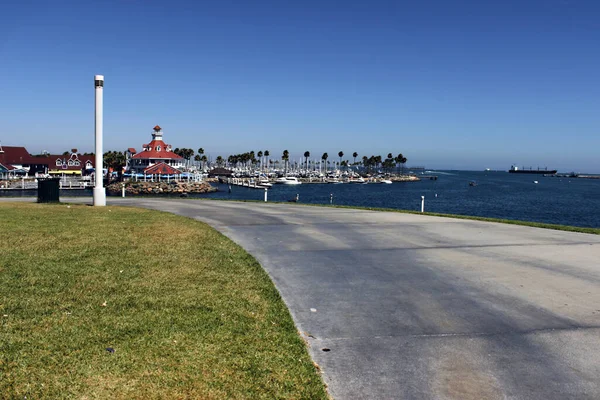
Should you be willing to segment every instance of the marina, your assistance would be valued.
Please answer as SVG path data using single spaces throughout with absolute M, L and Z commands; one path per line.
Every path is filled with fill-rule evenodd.
M 419 211 L 422 195 L 425 199 L 425 212 L 432 212 L 465 215 L 587 227 L 600 227 L 600 179 L 559 178 L 537 175 L 534 181 L 530 175 L 510 174 L 506 172 L 462 171 L 435 171 L 436 180 L 422 179 L 417 182 L 395 182 L 391 184 L 358 184 L 354 183 L 330 184 L 273 185 L 269 190 L 269 201 L 286 202 L 299 193 L 299 203 L 312 204 L 330 204 L 348 206 L 384 208 Z M 226 184 L 216 184 L 219 191 L 201 197 L 219 199 L 263 201 L 263 194 L 251 189 L 236 186 L 229 192 Z
M 307 182 L 297 185 L 276 184 L 270 180 L 271 187 L 261 186 L 258 179 L 253 182 L 248 178 L 232 178 L 230 185 L 225 181 L 211 183 L 219 191 L 211 193 L 189 193 L 189 198 L 208 198 L 212 199 L 264 201 L 264 192 L 267 188 L 269 202 L 287 202 L 299 195 L 298 204 L 328 204 L 359 207 L 369 207 L 419 211 L 423 195 L 426 212 L 443 213 L 518 220 L 586 227 L 600 227 L 600 179 L 580 179 L 566 176 L 560 177 L 537 175 L 534 180 L 531 176 L 504 172 L 452 171 L 428 171 L 423 174 L 437 176 L 437 180 L 425 179 L 414 182 L 395 182 L 387 184 L 360 182 L 359 178 L 340 184 Z M 0 189 L 0 196 L 37 196 L 37 189 Z M 79 189 L 63 184 L 60 196 L 91 196 L 91 189 Z M 176 196 L 180 194 L 159 194 L 164 197 Z M 586 175 L 594 178 L 598 175 Z

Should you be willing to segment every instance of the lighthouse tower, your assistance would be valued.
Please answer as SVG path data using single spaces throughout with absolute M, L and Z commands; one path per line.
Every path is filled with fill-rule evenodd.
M 152 138 L 154 140 L 158 140 L 162 141 L 163 139 L 163 134 L 162 129 L 160 126 L 156 125 L 153 129 Z
M 153 128 L 152 135 L 152 142 L 142 145 L 142 150 L 138 153 L 133 150 L 129 166 L 130 171 L 133 173 L 146 173 L 148 168 L 156 164 L 163 163 L 174 168 L 183 168 L 185 164 L 185 161 L 183 157 L 173 152 L 171 144 L 166 144 L 163 140 L 163 132 L 161 127 L 157 125 Z

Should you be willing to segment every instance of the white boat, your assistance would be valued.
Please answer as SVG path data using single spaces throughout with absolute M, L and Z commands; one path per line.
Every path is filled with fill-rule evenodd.
M 350 179 L 349 178 L 348 183 L 365 183 L 365 180 L 361 177 L 357 178 L 359 179 Z
M 387 179 L 383 179 L 379 181 L 381 182 L 379 183 L 388 184 L 392 184 L 392 181 Z
M 276 182 L 277 183 L 289 185 L 297 185 L 302 183 L 295 177 L 283 177 L 277 179 Z
M 264 178 L 261 178 L 259 181 L 258 186 L 265 187 L 272 187 L 272 183 L 270 183 L 268 179 Z

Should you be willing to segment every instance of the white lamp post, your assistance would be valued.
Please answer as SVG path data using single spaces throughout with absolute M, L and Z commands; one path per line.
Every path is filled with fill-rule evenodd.
M 95 185 L 93 191 L 93 206 L 106 206 L 106 196 L 105 189 L 103 186 L 103 95 L 104 75 L 95 75 L 95 158 Z

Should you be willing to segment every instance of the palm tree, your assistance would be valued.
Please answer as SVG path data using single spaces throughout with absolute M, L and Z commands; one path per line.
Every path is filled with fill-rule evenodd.
M 356 152 L 354 152 L 353 155 L 354 162 L 352 163 L 356 164 L 356 158 L 358 155 L 358 153 Z
M 388 158 L 385 159 L 383 163 L 384 170 L 388 171 L 386 172 L 391 172 L 395 166 L 396 165 L 395 160 L 395 158 L 389 156 L 393 155 L 390 152 L 388 155 Z
M 328 158 L 328 154 L 326 152 L 324 153 L 323 154 L 321 158 L 323 162 L 325 165 L 325 170 L 327 173 L 327 163 L 326 163 Z
M 404 157 L 402 153 L 399 153 L 397 157 L 396 158 L 396 162 L 401 165 L 401 174 L 403 174 L 404 168 L 404 164 L 405 164 L 407 160 L 406 157 Z
M 200 147 L 197 152 L 198 153 L 196 157 L 193 159 L 196 161 L 202 161 L 202 156 L 203 156 L 205 151 L 204 150 L 202 147 Z M 201 165 L 201 168 L 203 168 L 203 165 Z
M 310 157 L 310 153 L 309 151 L 305 151 L 304 154 L 306 166 L 307 172 L 308 170 L 308 158 Z
M 186 156 L 186 160 L 190 160 L 193 156 L 194 154 L 194 150 L 192 149 L 185 149 L 186 151 Z
M 388 153 L 387 158 L 386 158 L 383 163 L 384 169 L 391 173 L 392 170 L 395 165 L 395 159 L 392 153 Z
M 380 168 L 379 167 L 382 162 L 382 157 L 383 156 L 379 155 L 375 157 L 375 160 L 376 168 Z
M 268 174 L 269 168 L 269 157 L 270 153 L 269 150 L 265 150 L 264 153 L 265 158 L 266 156 L 267 172 Z
M 126 156 L 124 152 L 113 151 L 109 151 L 103 154 L 103 162 L 107 169 L 111 169 L 117 172 L 119 181 L 122 180 L 122 176 L 123 168 L 126 164 Z M 110 174 L 109 177 L 110 180 Z
M 284 162 L 284 173 L 286 177 L 287 175 L 287 166 L 289 158 L 289 152 L 286 148 L 286 150 L 284 150 L 282 155 L 282 159 Z
M 260 168 L 262 171 L 263 162 L 262 158 L 263 156 L 263 152 L 259 150 L 257 153 L 257 155 L 260 161 Z
M 338 155 L 340 159 L 340 166 L 341 164 L 342 158 L 344 154 L 343 151 L 339 151 L 338 154 Z

